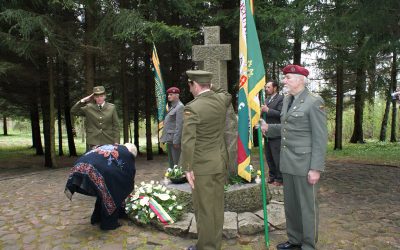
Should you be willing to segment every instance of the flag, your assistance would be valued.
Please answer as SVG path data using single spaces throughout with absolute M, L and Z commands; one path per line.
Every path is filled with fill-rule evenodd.
M 164 84 L 162 77 L 160 68 L 160 64 L 156 48 L 154 44 L 153 45 L 153 51 L 152 56 L 153 68 L 155 83 L 155 91 L 156 97 L 157 107 L 158 131 L 158 138 L 160 139 L 162 134 L 163 128 L 163 124 L 165 116 L 166 110 L 166 96 Z
M 252 138 L 252 128 L 259 122 L 260 116 L 260 104 L 258 94 L 264 87 L 265 83 L 265 71 L 260 47 L 254 20 L 253 13 L 253 5 L 251 0 L 240 0 L 240 18 L 239 41 L 240 78 L 239 81 L 238 108 L 238 175 L 251 182 L 250 159 L 250 154 Z

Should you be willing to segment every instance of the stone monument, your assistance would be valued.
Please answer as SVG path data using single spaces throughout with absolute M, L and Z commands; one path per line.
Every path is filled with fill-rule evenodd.
M 228 90 L 227 75 L 227 60 L 231 60 L 231 44 L 220 44 L 220 26 L 212 26 L 210 27 L 204 27 L 204 37 L 205 45 L 195 45 L 192 47 L 193 61 L 195 61 L 199 68 L 213 73 L 212 84 L 218 86 L 220 86 L 226 90 Z M 229 160 L 228 169 L 231 175 L 237 175 L 237 133 L 238 129 L 237 118 L 232 105 L 228 109 L 226 122 L 225 139 L 229 155 Z

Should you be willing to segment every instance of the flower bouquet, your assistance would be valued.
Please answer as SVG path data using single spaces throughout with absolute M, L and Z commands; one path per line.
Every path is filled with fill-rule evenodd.
M 175 223 L 183 213 L 183 206 L 178 203 L 177 198 L 172 192 L 158 182 L 152 181 L 148 183 L 142 182 L 139 187 L 135 185 L 135 193 L 133 193 L 126 198 L 126 204 L 125 209 L 128 216 L 132 219 L 140 224 L 147 224 L 151 222 L 156 222 L 158 221 L 165 225 Z
M 187 182 L 187 180 L 184 172 L 181 166 L 175 165 L 174 166 L 171 170 L 171 168 L 168 168 L 166 173 L 165 174 L 166 177 L 170 179 L 172 183 L 177 184 L 179 184 Z
M 260 170 L 256 170 L 252 165 L 249 165 L 251 176 L 251 181 L 254 182 L 258 177 L 259 179 L 261 175 L 261 171 Z

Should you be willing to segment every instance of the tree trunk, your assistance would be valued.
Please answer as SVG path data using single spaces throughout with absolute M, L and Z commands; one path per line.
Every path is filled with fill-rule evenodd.
M 391 99 L 390 94 L 391 91 L 389 90 L 392 88 L 389 88 L 387 97 L 386 102 L 384 114 L 381 125 L 380 134 L 379 140 L 382 141 L 386 141 L 386 136 L 388 121 L 389 114 L 390 108 Z
M 36 151 L 36 155 L 44 155 L 44 154 L 41 137 L 40 126 L 39 112 L 38 101 L 38 95 L 37 91 L 38 91 L 36 85 L 33 92 L 33 96 L 31 100 L 30 110 L 31 118 L 32 135 L 32 139 L 33 147 L 34 147 Z
M 150 69 L 151 65 L 150 64 L 151 48 L 148 44 L 145 47 L 145 59 L 144 57 L 145 63 L 145 80 L 144 78 L 145 86 L 145 93 L 147 93 L 145 96 L 145 109 L 146 131 L 146 148 L 147 160 L 153 160 L 152 144 L 151 123 L 151 109 L 152 105 L 150 95 L 149 93 L 153 93 L 152 92 L 151 84 L 149 84 L 151 81 L 151 74 Z
M 134 77 L 133 81 L 134 95 L 134 101 L 133 99 L 134 105 L 134 112 L 133 116 L 134 128 L 134 143 L 137 149 L 139 155 L 140 151 L 139 142 L 139 90 L 139 79 L 138 62 L 139 58 L 138 55 L 138 51 L 136 48 L 134 52 L 133 67 Z
M 56 97 L 57 103 L 57 117 L 58 123 L 57 121 L 58 127 L 58 154 L 59 156 L 63 156 L 64 155 L 63 151 L 63 147 L 62 141 L 63 143 L 62 136 L 62 100 L 61 95 L 62 97 L 62 91 L 59 79 L 58 77 L 60 69 L 59 68 L 59 62 L 57 57 L 55 72 L 53 72 L 54 77 L 55 81 L 54 80 L 55 85 L 57 88 L 57 99 Z
M 3 116 L 3 135 L 6 136 L 8 135 L 7 126 L 7 117 L 4 113 Z
M 48 69 L 48 81 L 41 81 L 42 90 L 41 97 L 42 108 L 43 120 L 43 127 L 45 146 L 45 167 L 51 168 L 56 167 L 55 157 L 54 138 L 54 106 L 51 105 L 54 105 L 53 72 L 53 57 L 48 58 L 49 61 L 47 65 Z
M 337 63 L 336 68 L 336 101 L 336 106 L 335 127 L 335 139 L 334 150 L 342 150 L 342 144 L 343 122 L 343 101 L 344 95 L 343 90 L 344 76 L 343 61 L 340 59 L 338 60 L 341 60 Z M 337 53 L 338 58 L 341 58 L 341 52 Z
M 93 44 L 91 37 L 95 29 L 95 12 L 96 10 L 95 5 L 95 1 L 87 1 L 87 5 L 85 7 L 85 33 L 84 37 L 85 41 L 84 60 L 85 66 L 85 77 L 86 83 L 85 87 L 87 94 L 92 93 L 94 85 L 95 73 L 95 56 L 94 52 L 92 48 Z
M 69 70 L 68 65 L 66 62 L 67 59 L 64 60 L 62 66 L 63 64 L 62 71 L 63 75 L 64 103 L 64 113 L 66 129 L 68 141 L 69 155 L 70 156 L 77 156 L 77 154 L 74 141 L 74 129 L 72 125 L 73 123 L 70 112 L 70 93 L 69 95 L 70 87 Z
M 396 142 L 397 140 L 396 130 L 397 120 L 397 105 L 396 100 L 392 100 L 392 114 L 391 131 L 390 142 Z M 397 70 L 397 54 L 395 50 L 394 49 L 393 56 L 391 74 L 391 88 L 393 91 L 396 90 Z
M 129 114 L 129 97 L 128 92 L 129 90 L 127 86 L 127 73 L 126 75 L 127 68 L 126 57 L 124 52 L 125 48 L 124 49 L 125 45 L 121 47 L 122 52 L 121 59 L 121 70 L 120 75 L 121 73 L 122 93 L 122 98 L 123 108 L 122 106 L 123 114 L 123 137 L 124 143 L 129 142 L 129 121 L 130 123 Z
M 295 27 L 294 36 L 293 55 L 293 64 L 297 65 L 301 65 L 301 48 L 302 34 L 302 30 L 303 26 L 297 24 Z
M 354 118 L 354 127 L 352 136 L 350 140 L 350 143 L 365 143 L 364 139 L 363 138 L 363 119 L 365 95 L 365 80 L 366 80 L 364 68 L 362 64 L 360 64 L 356 71 L 356 91 L 355 96 L 354 113 L 355 111 Z

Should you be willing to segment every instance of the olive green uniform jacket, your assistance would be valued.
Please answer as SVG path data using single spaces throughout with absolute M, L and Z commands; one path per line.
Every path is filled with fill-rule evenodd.
M 89 145 L 99 145 L 119 143 L 120 139 L 119 119 L 117 114 L 116 107 L 112 103 L 105 102 L 101 110 L 95 103 L 83 103 L 79 101 L 71 109 L 71 113 L 74 115 L 84 116 L 86 119 L 86 143 Z
M 184 117 L 182 137 L 182 150 L 180 164 L 187 171 L 194 171 L 194 175 L 203 175 L 221 173 L 225 172 L 228 156 L 224 139 L 225 125 L 227 108 L 231 102 L 231 98 L 230 94 L 220 88 L 213 88 L 209 91 L 205 92 L 199 95 L 192 101 L 187 104 L 184 109 Z
M 306 88 L 293 102 L 290 109 L 288 111 L 289 96 L 285 96 L 281 116 L 281 124 L 268 124 L 267 137 L 281 135 L 281 149 L 280 162 L 281 172 L 294 175 L 307 176 L 309 169 L 323 171 L 325 166 L 325 159 L 327 147 L 327 123 L 324 102 L 321 97 L 311 93 Z

